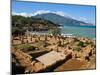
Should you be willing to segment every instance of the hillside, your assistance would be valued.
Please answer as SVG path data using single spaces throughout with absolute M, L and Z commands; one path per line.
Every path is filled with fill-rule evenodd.
M 82 22 L 84 21 L 79 21 L 71 18 L 69 17 L 60 16 L 60 15 L 52 13 L 48 13 L 44 14 L 39 14 L 33 17 L 39 18 L 43 18 L 44 19 L 49 20 L 57 24 L 63 25 L 74 26 L 93 26 L 93 24 Z
M 57 30 L 60 25 L 54 23 L 48 20 L 46 20 L 42 18 L 26 17 L 20 16 L 14 15 L 16 16 L 12 16 L 12 34 L 21 34 L 22 33 L 23 35 L 26 30 L 31 31 L 48 31 L 52 29 L 53 30 Z

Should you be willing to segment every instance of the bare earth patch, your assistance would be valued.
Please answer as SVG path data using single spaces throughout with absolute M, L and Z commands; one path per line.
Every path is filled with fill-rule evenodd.
M 86 70 L 86 66 L 88 63 L 87 62 L 83 60 L 79 60 L 75 58 L 73 59 L 71 59 L 67 61 L 63 64 L 55 69 L 54 71 L 62 71 L 73 70 L 77 70 L 84 69 L 84 66 Z

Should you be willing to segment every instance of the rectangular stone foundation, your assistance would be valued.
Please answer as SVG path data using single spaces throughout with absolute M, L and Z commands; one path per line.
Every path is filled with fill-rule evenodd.
M 66 59 L 66 55 L 60 52 L 52 51 L 48 53 L 36 58 L 36 60 L 37 60 L 43 64 L 45 64 L 43 65 L 47 67 L 57 63 L 59 61 Z

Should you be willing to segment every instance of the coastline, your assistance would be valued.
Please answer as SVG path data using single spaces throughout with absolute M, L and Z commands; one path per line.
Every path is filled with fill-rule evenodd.
M 29 32 L 24 33 L 27 35 L 27 34 L 30 35 L 50 35 L 54 36 L 47 31 L 31 31 Z M 61 35 L 59 36 L 66 37 L 79 38 L 86 38 L 94 40 L 96 40 L 96 38 L 94 36 L 93 38 L 85 37 L 77 35 L 74 35 L 69 33 L 63 34 L 65 33 L 61 33 Z

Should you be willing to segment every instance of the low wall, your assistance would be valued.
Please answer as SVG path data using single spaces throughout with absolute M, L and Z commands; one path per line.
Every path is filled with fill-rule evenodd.
M 65 59 L 57 61 L 57 62 L 51 65 L 46 67 L 41 70 L 38 71 L 38 73 L 45 72 L 53 72 L 54 70 L 55 69 L 63 64 L 67 61 L 72 58 L 72 54 L 68 54 Z
M 36 51 L 29 53 L 27 53 L 33 57 L 33 59 L 44 54 L 48 53 L 48 51 L 44 50 L 40 50 L 42 51 Z

